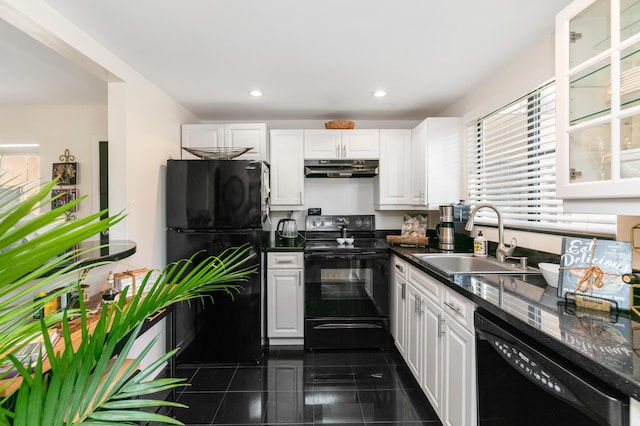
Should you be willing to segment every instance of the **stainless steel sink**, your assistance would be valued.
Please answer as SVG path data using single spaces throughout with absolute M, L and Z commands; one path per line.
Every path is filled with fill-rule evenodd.
M 447 275 L 468 274 L 535 274 L 540 273 L 537 268 L 529 267 L 525 269 L 516 264 L 499 262 L 495 258 L 487 257 L 476 257 L 471 254 L 437 254 L 429 253 L 427 254 L 414 254 L 415 257 L 429 266 L 438 270 Z

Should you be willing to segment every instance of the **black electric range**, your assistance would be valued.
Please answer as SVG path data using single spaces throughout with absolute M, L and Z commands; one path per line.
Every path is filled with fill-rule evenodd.
M 389 249 L 385 243 L 375 238 L 375 215 L 323 215 L 321 216 L 307 216 L 305 225 L 306 231 L 306 239 L 305 252 L 329 251 L 346 252 L 371 251 L 369 250 L 382 251 Z M 336 240 L 343 235 L 343 227 L 347 237 L 353 238 L 353 242 L 346 242 L 341 244 Z
M 375 217 L 371 215 L 338 215 L 334 216 L 306 216 L 306 243 L 304 252 L 305 276 L 305 348 L 310 349 L 389 348 L 391 343 L 389 328 L 389 257 L 387 244 L 375 239 Z M 353 242 L 340 244 L 336 239 L 346 233 L 346 237 L 353 237 Z

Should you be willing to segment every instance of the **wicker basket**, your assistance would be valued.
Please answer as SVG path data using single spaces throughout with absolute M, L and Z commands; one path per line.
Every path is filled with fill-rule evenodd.
M 326 122 L 325 125 L 326 129 L 353 129 L 355 125 L 354 121 L 348 120 L 331 120 L 333 121 Z

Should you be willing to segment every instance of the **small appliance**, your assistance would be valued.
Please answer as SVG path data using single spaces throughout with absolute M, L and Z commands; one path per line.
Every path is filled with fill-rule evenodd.
M 440 250 L 447 251 L 455 251 L 455 241 L 454 218 L 454 206 L 451 204 L 439 206 L 440 214 L 440 223 L 436 227 L 436 231 L 438 238 L 438 245 Z
M 278 223 L 276 230 L 277 235 L 282 239 L 295 239 L 298 237 L 298 233 L 296 221 L 293 219 L 281 219 Z

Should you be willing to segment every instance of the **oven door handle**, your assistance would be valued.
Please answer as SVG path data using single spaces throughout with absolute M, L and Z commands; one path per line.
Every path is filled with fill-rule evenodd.
M 314 326 L 313 329 L 319 330 L 336 329 L 379 329 L 383 328 L 381 324 L 359 323 L 338 323 L 340 324 L 333 323 L 328 324 L 322 324 Z

